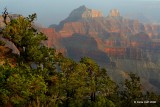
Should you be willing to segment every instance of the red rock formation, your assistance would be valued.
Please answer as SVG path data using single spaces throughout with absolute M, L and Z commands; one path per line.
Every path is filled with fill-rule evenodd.
M 118 48 L 115 47 L 111 48 L 105 48 L 105 51 L 109 56 L 122 58 L 123 57 L 126 55 L 126 49 L 122 47 Z
M 55 48 L 58 52 L 60 52 L 64 54 L 66 54 L 66 50 L 64 48 L 61 44 L 60 42 L 61 36 L 60 34 L 55 31 L 55 29 L 51 28 L 41 28 L 40 31 L 45 34 L 48 38 L 48 40 L 43 42 L 45 43 L 44 44 L 49 47 L 51 48 Z
M 119 17 L 120 16 L 120 12 L 116 9 L 114 9 L 110 11 L 109 16 L 110 17 Z
M 111 66 L 119 69 L 115 71 L 129 71 L 138 72 L 141 76 L 141 74 L 148 75 L 146 72 L 150 73 L 150 75 L 157 74 L 157 70 L 159 72 L 157 65 L 159 65 L 158 55 L 160 51 L 160 41 L 154 40 L 156 38 L 160 38 L 159 33 L 160 35 L 160 26 L 151 24 L 143 24 L 136 20 L 132 20 L 123 18 L 118 10 L 112 10 L 108 17 L 103 17 L 101 12 L 86 8 L 87 7 L 83 6 L 74 10 L 69 16 L 69 17 L 62 21 L 59 25 L 54 28 L 41 28 L 40 31 L 44 33 L 48 38 L 48 40 L 43 42 L 49 47 L 52 47 L 75 60 L 79 60 L 85 56 L 91 57 L 93 59 L 101 65 L 105 67 L 107 63 L 110 63 L 109 67 Z M 157 56 L 151 55 L 156 52 Z M 12 47 L 13 45 L 8 44 L 9 47 Z M 111 61 L 110 58 L 117 59 Z M 156 62 L 152 62 L 153 59 Z M 131 66 L 134 65 L 134 67 Z
M 123 18 L 118 10 L 111 10 L 111 11 L 107 18 L 100 15 L 96 17 L 90 17 L 92 12 L 92 10 L 87 8 L 83 6 L 72 11 L 68 18 L 64 20 L 56 27 L 57 31 L 61 38 L 60 40 L 64 38 L 70 38 L 75 34 L 79 34 L 83 37 L 84 36 L 89 36 L 93 38 L 96 42 L 98 49 L 112 56 L 119 57 L 121 57 L 127 54 L 126 49 L 126 48 L 130 48 L 133 52 L 133 55 L 127 56 L 125 57 L 132 58 L 137 57 L 136 53 L 134 53 L 134 51 L 138 50 L 140 48 L 145 49 L 143 50 L 149 49 L 145 47 L 153 47 L 153 48 L 158 46 L 159 45 L 153 42 L 152 43 L 152 38 L 157 35 L 159 31 L 160 33 L 160 27 L 159 25 L 145 24 L 140 23 L 138 20 L 132 20 Z M 52 45 L 56 44 L 54 40 L 49 40 L 48 43 Z M 76 51 L 76 47 L 75 46 L 74 51 L 75 52 Z M 51 41 L 53 41 L 53 44 L 51 44 Z M 62 45 L 64 41 L 61 41 Z M 74 41 L 79 41 L 78 39 Z M 77 46 L 81 44 L 77 44 L 76 46 Z M 133 49 L 133 48 L 137 48 L 138 49 Z

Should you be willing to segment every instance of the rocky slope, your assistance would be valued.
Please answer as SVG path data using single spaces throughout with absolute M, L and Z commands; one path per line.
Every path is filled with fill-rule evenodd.
M 63 46 L 60 41 L 61 37 L 59 34 L 59 33 L 56 32 L 55 29 L 51 28 L 40 28 L 39 30 L 45 34 L 46 36 L 47 34 L 48 40 L 46 41 L 44 41 L 44 43 L 47 47 L 52 48 L 56 48 L 56 50 L 64 54 L 66 54 L 66 50 Z
M 90 57 L 97 61 L 100 65 L 108 69 L 109 74 L 118 82 L 118 81 L 128 77 L 128 72 L 133 72 L 139 75 L 142 79 L 144 89 L 148 89 L 156 91 L 160 91 L 160 87 L 157 85 L 160 83 L 160 79 L 158 78 L 160 74 L 159 57 L 156 55 L 160 52 L 159 49 L 160 43 L 158 39 L 160 32 L 160 25 L 146 24 L 141 23 L 137 20 L 126 19 L 121 16 L 119 11 L 116 9 L 111 10 L 108 16 L 104 17 L 99 11 L 92 12 L 94 11 L 84 6 L 82 6 L 72 11 L 68 18 L 60 22 L 60 24 L 56 26 L 54 24 L 54 28 L 59 37 L 59 41 L 61 45 L 65 51 L 66 55 L 78 61 L 81 57 L 86 56 Z M 56 45 L 53 40 L 52 45 Z M 52 24 L 49 28 L 53 28 Z
M 96 61 L 103 67 L 107 68 L 108 72 L 114 80 L 118 82 L 128 77 L 128 73 L 131 72 L 138 74 L 142 80 L 143 88 L 160 92 L 160 86 L 159 88 L 160 78 L 159 80 L 160 72 L 160 26 L 152 24 L 145 24 L 141 23 L 137 20 L 132 20 L 123 18 L 120 14 L 120 12 L 116 9 L 111 10 L 108 16 L 103 16 L 101 12 L 96 10 L 89 9 L 84 6 L 82 6 L 70 12 L 72 13 L 58 25 L 51 25 L 50 28 L 39 28 L 40 31 L 47 35 L 48 40 L 43 43 L 49 47 L 56 48 L 60 52 L 67 56 L 74 59 L 76 61 L 85 56 L 90 57 Z M 13 45 L 7 45 L 10 47 Z
M 16 59 L 14 54 L 12 54 L 12 50 L 11 49 L 4 46 L 0 46 L 0 65 L 2 65 L 7 62 L 9 64 L 12 66 L 15 66 Z

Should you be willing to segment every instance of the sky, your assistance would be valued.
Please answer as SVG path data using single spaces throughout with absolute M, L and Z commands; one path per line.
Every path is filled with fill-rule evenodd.
M 37 22 L 47 27 L 48 26 L 52 24 L 57 24 L 61 21 L 65 19 L 70 13 L 73 9 L 77 8 L 82 5 L 84 5 L 89 8 L 94 9 L 101 10 L 106 17 L 107 15 L 111 9 L 115 9 L 113 8 L 119 9 L 122 15 L 130 17 L 138 15 L 138 14 L 142 16 L 141 17 L 142 19 L 144 15 L 151 19 L 151 15 L 153 17 L 159 21 L 160 21 L 160 15 L 156 15 L 160 13 L 157 11 L 159 13 L 156 13 L 156 9 L 157 10 L 160 10 L 160 0 L 0 0 L 0 12 L 1 14 L 6 6 L 7 8 L 9 13 L 13 13 L 21 14 L 25 16 L 29 16 L 28 15 L 36 12 L 38 17 Z

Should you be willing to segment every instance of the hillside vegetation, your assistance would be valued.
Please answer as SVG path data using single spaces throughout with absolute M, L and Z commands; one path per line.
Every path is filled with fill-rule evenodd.
M 149 107 L 151 106 L 156 107 L 160 107 L 160 97 L 152 92 L 143 92 L 140 82 L 140 78 L 133 74 L 129 74 L 130 78 L 126 79 L 124 83 L 119 87 L 108 75 L 106 69 L 100 68 L 98 64 L 90 58 L 86 57 L 82 58 L 78 63 L 70 59 L 65 57 L 61 53 L 57 53 L 55 49 L 49 48 L 43 45 L 42 41 L 45 41 L 47 38 L 44 34 L 36 30 L 32 25 L 37 14 L 33 14 L 28 17 L 24 17 L 20 16 L 6 23 L 5 28 L 1 30 L 1 35 L 6 39 L 14 44 L 18 50 L 19 53 L 13 55 L 12 50 L 6 53 L 10 55 L 5 55 L 4 63 L 0 63 L 0 106 L 9 107 L 136 107 Z M 146 104 L 148 103 L 138 104 L 134 101 L 156 101 L 156 104 Z M 4 48 L 4 44 L 1 40 L 1 46 L 0 50 Z M 10 59 L 14 59 L 14 63 L 11 63 Z

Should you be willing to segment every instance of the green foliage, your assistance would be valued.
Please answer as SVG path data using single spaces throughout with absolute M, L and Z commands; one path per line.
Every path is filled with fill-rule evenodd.
M 5 44 L 5 42 L 0 40 L 0 46 L 4 46 Z
M 6 28 L 2 31 L 3 37 L 7 39 L 13 43 L 17 48 L 19 50 L 20 56 L 21 61 L 26 62 L 32 61 L 33 62 L 38 62 L 42 59 L 43 55 L 41 54 L 43 54 L 41 50 L 42 50 L 42 41 L 47 39 L 47 37 L 43 34 L 39 32 L 33 27 L 32 26 L 33 22 L 36 17 L 36 14 L 33 14 L 26 18 L 20 16 L 16 19 L 12 19 L 6 26 Z
M 80 60 L 80 62 L 76 62 L 70 59 L 65 57 L 60 53 L 57 52 L 53 49 L 46 47 L 42 44 L 42 41 L 46 40 L 46 36 L 36 30 L 32 26 L 33 22 L 36 17 L 36 13 L 26 18 L 21 16 L 16 19 L 11 20 L 11 22 L 7 23 L 6 27 L 3 31 L 3 37 L 14 43 L 18 50 L 19 50 L 19 54 L 16 59 L 15 65 L 9 66 L 12 64 L 6 63 L 0 66 L 0 106 L 15 106 L 19 107 L 23 106 L 30 107 L 131 107 L 137 106 L 146 107 L 149 105 L 137 105 L 133 104 L 133 101 L 138 100 L 145 100 L 143 99 L 151 100 L 155 100 L 158 102 L 160 98 L 156 94 L 148 92 L 144 95 L 142 92 L 140 81 L 140 78 L 134 74 L 130 74 L 130 79 L 126 79 L 122 91 L 118 86 L 108 75 L 106 69 L 100 67 L 96 62 L 89 58 L 85 57 Z M 157 107 L 159 106 L 157 102 L 154 106 Z
M 124 89 L 120 91 L 121 105 L 121 107 L 127 106 L 132 107 L 150 107 L 152 105 L 152 107 L 159 107 L 160 99 L 159 100 L 159 95 L 156 95 L 156 94 L 152 92 L 148 92 L 145 94 L 141 87 L 140 78 L 136 75 L 132 73 L 129 74 L 130 78 L 131 79 L 126 79 L 124 83 L 123 89 L 124 87 Z M 150 101 L 156 101 L 156 104 L 151 104 L 142 103 L 138 104 L 133 102 L 137 101 L 135 102 L 140 101 L 138 102 Z
M 125 80 L 124 87 L 123 91 L 121 91 L 121 96 L 122 98 L 120 99 L 123 99 L 122 102 L 123 105 L 130 106 L 135 106 L 134 103 L 134 101 L 139 101 L 143 100 L 142 97 L 143 97 L 142 95 L 142 91 L 140 82 L 140 78 L 134 74 L 131 73 L 130 75 L 129 73 L 130 79 L 131 80 L 127 79 Z
M 42 98 L 46 92 L 47 91 L 47 87 L 44 80 L 42 76 L 34 74 L 32 69 L 29 67 L 25 65 L 19 66 L 12 68 L 12 67 L 8 65 L 5 65 L 0 67 L 1 72 L 0 73 L 0 93 L 0 99 L 1 99 L 0 103 L 4 105 L 9 103 L 15 105 L 19 105 L 28 103 L 28 101 L 36 101 L 37 96 L 41 101 L 42 99 Z

